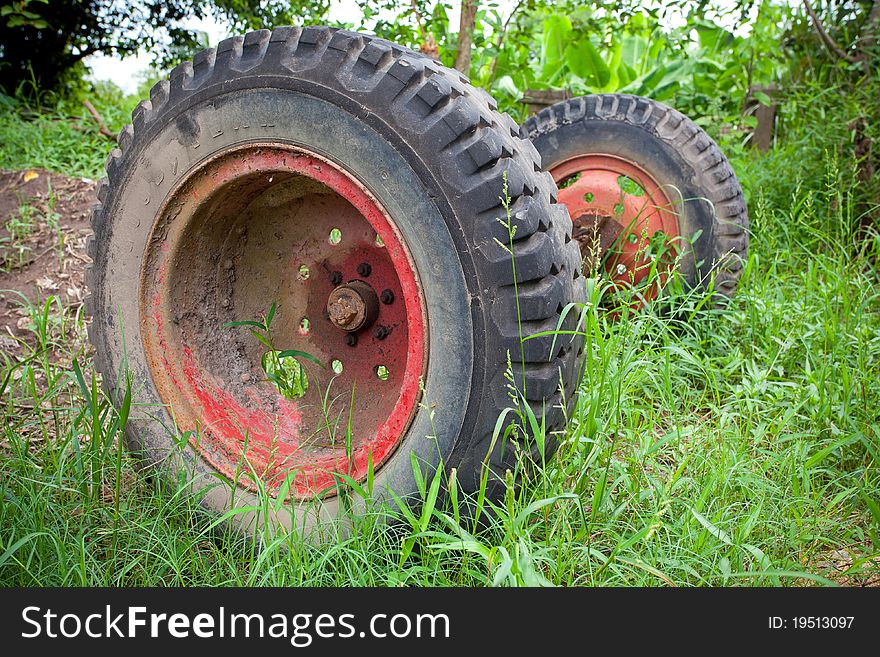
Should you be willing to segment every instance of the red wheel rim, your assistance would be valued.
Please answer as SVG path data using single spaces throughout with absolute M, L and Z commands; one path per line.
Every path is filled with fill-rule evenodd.
M 680 233 L 678 212 L 667 191 L 642 167 L 621 157 L 608 154 L 588 154 L 569 159 L 552 168 L 551 174 L 559 187 L 559 201 L 567 206 L 574 224 L 574 237 L 579 241 L 583 255 L 591 263 L 597 255 L 602 258 L 604 269 L 616 290 L 637 289 L 637 306 L 653 299 L 666 282 L 676 257 L 676 247 Z M 659 275 L 649 285 L 645 282 L 655 264 Z
M 291 497 L 302 499 L 334 494 L 339 472 L 360 481 L 371 467 L 377 471 L 398 446 L 415 414 L 427 361 L 426 310 L 416 270 L 397 227 L 382 206 L 352 174 L 319 155 L 277 142 L 245 145 L 216 155 L 188 174 L 164 204 L 145 253 L 141 285 L 141 329 L 145 351 L 155 385 L 181 432 L 191 431 L 189 442 L 215 469 L 253 491 L 262 486 L 274 495 L 292 472 Z M 223 327 L 226 323 L 261 319 L 274 301 L 278 308 L 271 326 L 275 350 L 298 350 L 314 356 L 326 366 L 325 370 L 299 357 L 310 385 L 302 397 L 286 398 L 264 373 L 260 357 L 269 349 L 242 328 Z M 375 318 L 355 333 L 342 330 L 332 322 L 327 305 L 332 291 L 353 281 L 374 291 Z

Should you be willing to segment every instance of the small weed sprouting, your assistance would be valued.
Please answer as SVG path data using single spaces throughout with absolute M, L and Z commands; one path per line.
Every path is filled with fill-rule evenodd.
M 43 213 L 43 219 L 47 228 L 54 236 L 53 242 L 58 260 L 59 268 L 62 264 L 64 254 L 65 236 L 60 226 L 60 220 L 61 216 L 56 209 L 58 199 L 51 182 L 51 178 L 47 182 L 47 196 L 45 206 Z
M 0 272 L 24 269 L 28 265 L 37 257 L 33 252 L 31 240 L 33 236 L 45 230 L 51 234 L 54 247 L 59 259 L 59 266 L 64 252 L 64 234 L 59 225 L 60 215 L 56 209 L 58 198 L 49 180 L 45 204 L 29 198 L 19 197 L 17 213 L 10 215 L 4 225 L 7 235 L 0 236 Z
M 24 200 L 20 200 L 17 214 L 10 216 L 5 223 L 7 235 L 0 237 L 0 268 L 5 271 L 9 271 L 24 268 L 33 258 L 31 247 L 27 243 L 28 238 L 36 229 L 36 209 Z
M 261 359 L 261 366 L 268 380 L 273 383 L 283 397 L 290 399 L 297 399 L 306 394 L 309 384 L 304 367 L 298 359 L 303 358 L 312 362 L 323 368 L 324 366 L 316 357 L 303 351 L 291 349 L 283 350 L 277 349 L 272 338 L 271 325 L 276 313 L 277 306 L 274 302 L 262 321 L 252 320 L 238 321 L 225 323 L 223 328 L 248 327 L 252 336 L 258 340 L 267 349 Z
M 507 243 L 503 242 L 495 237 L 494 241 L 510 256 L 515 303 L 517 324 L 519 335 L 521 363 L 522 384 L 525 388 L 525 350 L 523 338 L 518 276 L 516 268 L 515 249 L 514 243 L 517 227 L 513 222 L 511 214 L 511 201 L 506 170 L 502 174 L 503 182 L 502 195 L 499 199 L 505 211 L 505 216 L 496 220 L 505 228 L 507 235 Z

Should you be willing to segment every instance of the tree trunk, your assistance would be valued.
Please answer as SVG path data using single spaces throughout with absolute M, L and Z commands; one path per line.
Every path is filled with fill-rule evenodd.
M 457 51 L 454 68 L 469 76 L 471 60 L 471 51 L 476 13 L 478 4 L 478 0 L 462 0 L 461 9 L 460 26 L 457 47 Z
M 869 59 L 876 44 L 876 42 L 880 29 L 880 0 L 874 0 L 865 27 L 865 32 L 861 40 L 861 47 L 864 52 Z

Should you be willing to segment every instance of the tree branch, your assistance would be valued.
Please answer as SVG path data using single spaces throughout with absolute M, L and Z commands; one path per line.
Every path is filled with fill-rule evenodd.
M 509 25 L 514 16 L 526 0 L 519 0 L 519 1 L 503 24 L 501 31 L 496 42 L 496 54 L 492 61 L 491 72 L 489 83 L 489 87 L 493 84 L 496 77 L 496 70 L 501 47 Z
M 808 0 L 802 0 L 807 13 L 810 18 L 818 37 L 830 54 L 834 55 L 851 63 L 856 63 L 860 61 L 858 58 L 849 54 L 832 39 L 825 30 L 819 18 L 814 11 Z
M 876 45 L 876 41 L 880 27 L 880 0 L 874 0 L 864 28 L 864 35 L 860 38 L 859 48 L 865 56 L 869 56 Z
M 89 46 L 91 47 L 84 48 L 75 53 L 68 52 L 64 54 L 64 61 L 70 63 L 67 65 L 72 65 L 93 54 L 100 52 L 102 49 L 97 46 Z
M 101 116 L 89 100 L 84 100 L 83 104 L 98 124 L 99 126 L 99 133 L 102 135 L 112 139 L 117 139 L 118 135 L 109 130 Z
M 420 51 L 425 54 L 434 59 L 439 59 L 439 49 L 433 35 L 429 32 L 426 34 L 423 28 L 422 21 L 417 5 L 416 0 L 411 0 L 412 10 L 415 16 L 420 36 Z

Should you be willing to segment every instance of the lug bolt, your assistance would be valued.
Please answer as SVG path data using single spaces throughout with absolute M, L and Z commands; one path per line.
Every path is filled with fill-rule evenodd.
M 372 269 L 369 263 L 364 262 L 357 266 L 357 271 L 360 276 L 367 277 L 371 274 Z
M 351 347 L 357 346 L 358 339 L 357 335 L 353 333 L 346 334 L 346 344 Z
M 375 327 L 373 331 L 373 337 L 379 340 L 385 339 L 389 333 L 388 328 L 380 325 Z
M 389 304 L 393 303 L 395 297 L 393 291 L 389 289 L 386 289 L 381 292 L 380 299 L 383 304 Z
M 333 271 L 330 275 L 330 281 L 332 285 L 338 285 L 342 283 L 343 277 L 342 272 L 338 271 Z

